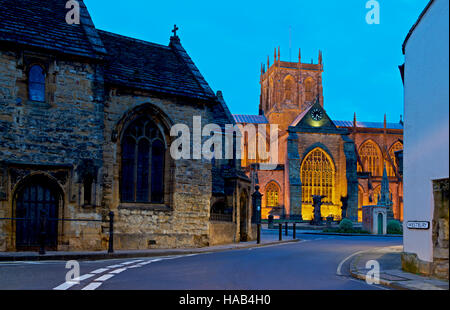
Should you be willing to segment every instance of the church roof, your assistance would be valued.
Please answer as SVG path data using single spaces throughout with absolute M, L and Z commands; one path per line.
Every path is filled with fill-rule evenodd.
M 233 116 L 237 124 L 238 123 L 245 123 L 264 124 L 268 124 L 268 121 L 264 115 L 250 115 L 234 114 Z
M 67 0 L 0 0 L 0 43 L 4 42 L 40 48 L 54 52 L 105 60 L 105 82 L 117 85 L 207 100 L 217 100 L 216 96 L 180 43 L 178 36 L 174 35 L 171 39 L 169 46 L 160 45 L 123 36 L 96 29 L 83 1 L 79 0 L 80 10 L 80 24 L 69 25 L 66 21 L 66 14 L 70 11 L 66 7 Z
M 65 8 L 66 0 L 0 0 L 0 41 L 9 42 L 33 46 L 68 54 L 89 57 L 98 57 L 105 52 L 101 42 L 98 38 L 94 26 L 87 10 L 82 1 L 79 1 L 80 5 L 80 24 L 75 24 L 69 25 L 66 21 L 66 15 L 69 10 Z
M 183 47 L 179 44 L 174 44 L 176 47 L 161 45 L 135 39 L 99 30 L 99 34 L 108 52 L 106 58 L 107 64 L 105 68 L 105 82 L 113 84 L 142 89 L 204 99 L 210 99 L 215 98 L 215 95 L 204 80 L 190 59 L 185 52 L 177 50 Z
M 295 127 L 299 123 L 312 107 L 314 105 L 312 105 L 310 106 L 299 114 L 290 125 L 291 126 Z
M 356 123 L 356 127 L 361 128 L 368 128 L 383 129 L 384 127 L 384 123 L 382 122 L 361 122 L 357 121 Z M 353 121 L 349 121 L 333 120 L 334 124 L 339 127 L 353 127 Z M 389 129 L 394 129 L 403 130 L 403 125 L 400 123 L 386 123 L 386 128 Z

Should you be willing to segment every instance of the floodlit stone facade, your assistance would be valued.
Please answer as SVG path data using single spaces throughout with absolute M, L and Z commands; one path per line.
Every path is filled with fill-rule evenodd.
M 280 50 L 275 52 L 273 65 L 267 60 L 267 70 L 265 65 L 261 65 L 261 92 L 259 110 L 259 115 L 234 115 L 236 122 L 242 125 L 267 126 L 278 125 L 278 155 L 276 168 L 266 169 L 267 159 L 252 151 L 251 142 L 254 137 L 262 137 L 259 133 L 242 135 L 242 166 L 246 167 L 248 176 L 252 179 L 253 186 L 258 183 L 264 196 L 262 202 L 262 218 L 266 219 L 270 215 L 307 220 L 312 220 L 313 214 L 312 195 L 325 195 L 324 202 L 321 208 L 323 218 L 332 215 L 336 220 L 342 217 L 342 199 L 347 201 L 347 208 L 343 215 L 356 221 L 362 221 L 362 205 L 376 205 L 381 187 L 383 167 L 386 167 L 393 201 L 392 211 L 396 219 L 403 220 L 403 183 L 395 153 L 403 148 L 403 123 L 386 123 L 386 116 L 382 122 L 359 122 L 354 115 L 353 121 L 333 121 L 324 109 L 322 77 L 324 68 L 320 51 L 317 63 L 303 63 L 300 52 L 298 62 L 288 62 L 280 60 Z M 266 150 L 270 149 L 268 134 L 265 135 L 267 143 L 257 140 L 256 150 L 261 143 Z

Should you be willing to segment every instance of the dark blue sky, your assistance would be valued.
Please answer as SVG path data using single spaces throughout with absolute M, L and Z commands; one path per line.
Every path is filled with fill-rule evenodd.
M 372 121 L 382 121 L 385 112 L 389 122 L 398 122 L 403 110 L 403 90 L 398 65 L 404 62 L 401 48 L 404 38 L 429 0 L 380 0 L 380 25 L 368 25 L 364 19 L 368 11 L 365 7 L 367 0 L 271 0 L 247 1 L 243 0 L 201 1 L 177 0 L 164 1 L 146 0 L 85 0 L 97 28 L 148 41 L 167 45 L 174 23 L 180 28 L 178 32 L 182 43 L 214 91 L 222 90 L 226 101 L 233 114 L 257 114 L 260 90 L 259 79 L 261 62 L 266 63 L 268 54 L 272 64 L 274 47 L 281 46 L 281 60 L 289 61 L 289 28 L 292 27 L 292 60 L 297 61 L 298 48 L 302 48 L 302 62 L 310 62 L 312 58 L 316 64 L 319 49 L 323 50 L 324 66 L 323 82 L 325 109 L 332 118 L 338 120 L 352 120 L 355 111 L 359 120 Z

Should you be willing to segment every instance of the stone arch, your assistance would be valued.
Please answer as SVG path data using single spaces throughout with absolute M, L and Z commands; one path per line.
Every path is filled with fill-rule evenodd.
M 261 218 L 266 219 L 267 219 L 273 209 L 279 207 L 280 205 L 281 191 L 281 187 L 277 181 L 273 180 L 270 180 L 266 185 L 264 189 L 264 206 L 261 213 Z
M 127 111 L 116 124 L 112 137 L 112 141 L 117 143 L 116 155 L 117 170 L 119 190 L 116 197 L 122 203 L 133 203 L 140 202 L 145 203 L 170 205 L 174 171 L 171 167 L 175 164 L 170 154 L 170 145 L 171 141 L 170 130 L 173 122 L 167 114 L 158 107 L 150 103 L 144 103 Z M 140 123 L 144 123 L 145 128 L 138 140 L 133 141 L 139 147 L 133 152 L 133 147 L 125 147 L 132 142 L 126 140 L 125 135 L 129 135 L 132 126 L 136 126 Z M 135 167 L 131 168 L 131 156 L 140 158 L 141 154 L 145 157 L 143 163 L 147 157 L 152 159 L 148 167 L 141 165 L 138 167 L 144 167 L 137 173 Z M 128 182 L 131 177 L 133 173 L 133 182 Z M 145 131 L 148 126 L 151 134 Z M 138 178 L 141 182 L 136 185 Z M 152 160 L 154 159 L 159 161 L 156 163 Z M 156 179 L 155 172 L 157 172 L 157 181 Z
M 64 216 L 64 190 L 57 180 L 49 174 L 42 172 L 34 172 L 18 182 L 13 191 L 12 208 L 13 217 L 22 219 L 13 222 L 13 227 L 15 244 L 16 250 L 35 250 L 39 247 L 41 229 L 44 228 L 46 233 L 46 247 L 53 250 L 57 250 L 58 240 L 58 231 L 62 231 L 63 222 L 57 219 Z
M 120 142 L 125 128 L 129 126 L 133 121 L 143 115 L 149 116 L 158 126 L 164 133 L 165 142 L 167 147 L 170 143 L 170 129 L 174 124 L 173 120 L 160 108 L 152 103 L 147 102 L 132 108 L 125 112 L 119 120 L 114 127 L 111 138 L 112 142 Z
M 294 102 L 295 96 L 295 82 L 294 78 L 290 75 L 288 75 L 284 78 L 283 82 L 284 92 L 284 100 L 291 102 Z

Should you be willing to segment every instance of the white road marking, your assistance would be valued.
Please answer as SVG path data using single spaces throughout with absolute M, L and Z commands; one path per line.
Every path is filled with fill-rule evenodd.
M 120 265 L 127 265 L 143 261 L 144 260 L 135 260 L 133 261 L 125 262 Z
M 102 268 L 89 272 L 92 274 L 97 274 L 102 273 L 109 270 L 108 268 Z
M 128 268 L 121 268 L 117 269 L 110 271 L 110 274 L 117 274 L 122 272 L 126 270 Z
M 107 280 L 115 276 L 113 275 L 115 274 L 106 274 L 94 280 L 95 281 L 100 281 L 102 282 Z
M 75 285 L 79 283 L 76 282 L 66 282 L 52 289 L 55 290 L 66 290 Z
M 110 268 L 111 269 L 116 268 L 123 267 L 123 264 L 118 264 L 114 265 L 108 266 L 105 268 Z
M 348 260 L 354 256 L 362 253 L 368 251 L 366 250 L 362 250 L 364 251 L 359 251 L 350 255 L 340 262 L 337 268 L 337 272 L 336 270 L 337 275 L 341 276 L 343 275 L 341 271 L 342 265 Z
M 95 275 L 93 274 L 86 274 L 84 275 L 73 279 L 73 281 L 78 282 L 79 282 L 92 277 Z
M 94 290 L 98 288 L 98 287 L 102 285 L 102 282 L 93 282 L 83 288 L 81 289 L 84 290 Z
M 138 264 L 136 265 L 134 265 L 127 267 L 128 269 L 133 268 L 139 268 L 143 266 Z
M 103 272 L 110 270 L 109 273 L 103 275 L 95 279 L 94 281 L 82 288 L 82 290 L 94 290 L 101 286 L 103 282 L 128 269 L 133 268 L 138 268 L 151 263 L 160 261 L 190 256 L 199 255 L 197 254 L 189 254 L 185 255 L 181 255 L 164 257 L 146 260 L 141 259 L 123 262 L 123 263 L 112 265 L 102 268 L 97 269 L 89 273 L 74 279 L 73 282 L 66 282 L 53 289 L 56 290 L 66 290 L 84 280 L 92 277 Z

